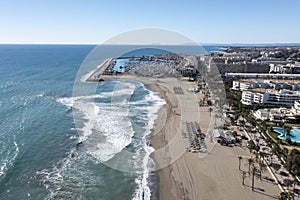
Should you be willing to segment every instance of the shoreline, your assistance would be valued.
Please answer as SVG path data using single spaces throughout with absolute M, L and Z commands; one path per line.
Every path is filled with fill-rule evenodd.
M 159 83 L 161 82 L 154 82 L 155 79 L 146 77 L 139 77 L 131 75 L 123 75 L 117 76 L 107 75 L 103 75 L 102 78 L 107 79 L 116 79 L 131 80 L 140 82 L 144 84 L 148 84 L 154 92 L 156 92 L 158 96 L 167 102 L 156 112 L 157 117 L 154 121 L 154 125 L 149 138 L 151 146 L 156 150 L 164 147 L 168 144 L 168 140 L 164 137 L 166 137 L 166 132 L 171 133 L 175 133 L 178 131 L 174 129 L 173 125 L 175 118 L 179 125 L 179 117 L 173 111 L 174 108 L 178 108 L 179 106 L 177 101 L 171 101 L 170 98 L 171 93 L 167 87 Z M 149 172 L 148 182 L 151 193 L 151 200 L 160 199 L 174 199 L 174 193 L 170 193 L 172 185 L 178 185 L 173 177 L 172 173 L 172 169 L 171 164 L 159 170 Z M 156 166 L 159 164 L 159 159 L 157 159 L 155 155 L 151 154 L 150 158 L 154 160 Z M 176 99 L 175 95 L 173 95 L 173 99 Z
M 198 103 L 201 94 L 194 94 L 187 92 L 193 83 L 184 81 L 180 82 L 175 78 L 164 78 L 160 79 L 145 77 L 139 77 L 129 74 L 116 76 L 106 75 L 101 77 L 105 79 L 126 79 L 140 82 L 150 85 L 153 91 L 157 92 L 160 97 L 166 101 L 166 104 L 161 107 L 156 114 L 157 118 L 150 136 L 151 145 L 155 150 L 153 157 L 156 165 L 159 170 L 153 172 L 149 171 L 148 183 L 151 193 L 151 199 L 155 199 L 156 195 L 160 199 L 172 199 L 176 200 L 185 199 L 192 199 L 196 200 L 203 199 L 238 199 L 243 195 L 246 200 L 259 199 L 271 199 L 275 198 L 274 194 L 279 194 L 278 187 L 270 183 L 256 181 L 256 186 L 263 188 L 268 195 L 253 192 L 241 184 L 241 174 L 238 167 L 238 156 L 250 157 L 251 155 L 248 150 L 240 147 L 229 148 L 216 144 L 206 157 L 201 158 L 199 153 L 186 152 L 188 145 L 187 139 L 182 137 L 181 133 L 184 129 L 185 122 L 189 122 L 198 121 L 202 131 L 207 134 L 210 124 L 211 118 L 207 107 L 203 107 L 199 108 Z M 177 86 L 182 87 L 183 95 L 177 94 L 171 89 Z M 159 177 L 149 184 L 153 173 L 157 173 Z M 183 151 L 180 157 L 176 157 L 179 148 Z M 250 180 L 246 178 L 246 184 L 251 184 Z M 158 187 L 154 183 L 158 182 Z M 269 174 L 265 175 L 270 178 Z M 154 188 L 151 184 L 155 185 Z
M 159 96 L 166 101 L 166 104 L 161 107 L 157 113 L 157 118 L 155 121 L 154 128 L 151 139 L 152 146 L 153 146 L 155 150 L 157 150 L 164 147 L 168 144 L 168 142 L 165 137 L 166 137 L 165 131 L 168 129 L 168 130 L 172 132 L 173 131 L 171 126 L 170 119 L 170 118 L 174 117 L 172 111 L 172 105 L 166 93 L 166 90 L 164 90 L 160 87 L 158 85 L 152 84 L 151 86 L 154 91 L 157 91 Z M 157 171 L 155 172 L 158 174 L 159 178 L 159 194 L 158 199 L 173 199 L 173 195 L 170 195 L 170 193 L 166 193 L 166 190 L 171 191 L 171 185 L 176 182 L 173 178 L 172 174 L 172 170 L 171 166 L 169 166 L 164 168 Z M 155 155 L 154 158 L 155 164 L 158 164 L 159 160 L 155 159 Z M 165 123 L 163 120 L 164 116 L 166 119 Z

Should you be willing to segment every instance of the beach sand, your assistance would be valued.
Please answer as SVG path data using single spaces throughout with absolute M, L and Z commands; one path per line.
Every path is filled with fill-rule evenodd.
M 247 171 L 247 159 L 250 155 L 249 151 L 240 147 L 227 147 L 216 144 L 206 157 L 200 159 L 198 153 L 185 152 L 182 156 L 171 164 L 164 168 L 159 170 L 160 182 L 160 199 L 194 199 L 196 200 L 205 199 L 273 199 L 281 192 L 275 184 L 264 181 L 255 180 L 256 192 L 251 191 L 251 181 L 250 177 L 245 179 L 246 186 L 242 186 L 242 176 L 238 168 L 238 156 L 241 155 L 245 157 L 242 165 Z M 209 129 L 211 118 L 207 107 L 198 107 L 198 99 L 195 94 L 187 92 L 189 88 L 193 87 L 193 83 L 179 81 L 173 78 L 161 80 L 160 87 L 153 87 L 153 89 L 158 91 L 163 88 L 160 94 L 162 98 L 166 99 L 167 103 L 164 110 L 168 112 L 167 122 L 165 124 L 165 128 L 160 131 L 160 134 L 155 134 L 152 141 L 154 148 L 158 149 L 169 144 L 171 140 L 180 135 L 184 121 L 199 121 L 201 129 L 204 133 Z M 179 149 L 183 149 L 187 147 L 186 139 L 178 137 L 181 139 L 174 145 L 170 145 L 168 154 L 171 155 Z M 180 85 L 184 92 L 184 95 L 176 95 L 170 88 Z M 266 173 L 263 175 L 271 178 L 270 174 Z M 157 120 L 157 124 L 161 123 L 161 120 Z M 176 108 L 176 113 L 172 112 Z M 180 118 L 178 115 L 180 112 Z
M 185 151 L 188 146 L 187 139 L 182 137 L 181 133 L 185 121 L 195 121 L 199 122 L 202 132 L 206 133 L 210 125 L 211 118 L 207 107 L 199 107 L 198 104 L 199 97 L 193 93 L 187 92 L 189 88 L 193 87 L 193 83 L 185 81 L 180 81 L 175 78 L 168 78 L 160 79 L 130 76 L 119 76 L 117 77 L 109 76 L 105 78 L 118 78 L 135 80 L 150 84 L 154 90 L 158 92 L 161 97 L 166 100 L 166 104 L 159 111 L 155 126 L 151 143 L 155 150 L 154 156 L 157 167 L 160 180 L 159 185 L 159 197 L 161 200 L 194 199 L 192 200 L 217 199 L 247 199 L 273 199 L 281 193 L 278 186 L 271 182 L 263 181 L 255 179 L 255 191 L 251 191 L 251 177 L 246 177 L 244 187 L 242 184 L 242 175 L 238 168 L 238 155 L 244 156 L 242 167 L 247 169 L 247 159 L 250 155 L 249 150 L 237 146 L 231 147 L 222 146 L 218 144 L 203 158 L 199 158 L 199 153 L 193 153 Z M 172 87 L 181 87 L 184 94 L 175 94 Z M 271 175 L 267 172 L 262 175 L 271 179 Z

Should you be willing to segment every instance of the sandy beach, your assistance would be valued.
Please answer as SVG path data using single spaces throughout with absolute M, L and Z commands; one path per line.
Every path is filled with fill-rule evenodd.
M 214 199 L 247 199 L 251 200 L 256 199 L 275 199 L 280 193 L 278 186 L 272 182 L 255 180 L 256 191 L 251 191 L 251 177 L 246 177 L 244 187 L 242 184 L 242 175 L 238 168 L 238 156 L 244 156 L 242 167 L 247 169 L 247 159 L 251 156 L 248 149 L 236 146 L 232 147 L 228 147 L 215 144 L 214 148 L 204 158 L 200 158 L 199 153 L 192 153 L 187 151 L 188 143 L 187 139 L 182 137 L 182 132 L 186 121 L 197 121 L 199 124 L 203 133 L 206 133 L 210 124 L 211 118 L 207 107 L 198 107 L 199 96 L 187 91 L 194 86 L 193 83 L 186 81 L 180 81 L 175 78 L 167 78 L 161 79 L 131 76 L 130 74 L 124 76 L 105 76 L 102 78 L 118 78 L 135 80 L 150 84 L 153 90 L 157 91 L 162 98 L 167 102 L 159 111 L 152 137 L 152 145 L 155 149 L 154 156 L 157 167 L 160 180 L 159 185 L 159 199 L 165 200 L 174 199 L 191 199 L 195 200 Z M 181 87 L 183 94 L 175 94 L 173 87 Z M 267 179 L 272 179 L 270 174 L 267 172 L 262 175 Z
M 159 170 L 160 180 L 160 199 L 239 199 L 274 199 L 280 192 L 279 188 L 272 183 L 256 180 L 256 192 L 251 191 L 251 178 L 246 178 L 246 186 L 242 186 L 242 176 L 238 168 L 238 161 L 237 157 L 241 155 L 245 157 L 243 167 L 246 167 L 247 163 L 246 159 L 250 156 L 249 150 L 238 147 L 227 147 L 216 144 L 211 152 L 204 158 L 200 159 L 198 153 L 185 152 L 181 157 L 163 169 Z M 158 87 L 153 87 L 154 90 L 160 90 L 160 94 L 162 98 L 166 99 L 167 103 L 164 107 L 168 114 L 167 121 L 164 128 L 159 133 L 155 133 L 152 142 L 156 150 L 169 144 L 176 136 L 180 136 L 180 132 L 185 121 L 199 121 L 202 132 L 206 133 L 210 123 L 210 116 L 208 111 L 208 107 L 203 107 L 199 108 L 196 94 L 186 92 L 191 86 L 191 82 L 178 82 L 178 79 L 162 79 Z M 180 149 L 187 148 L 187 143 L 184 138 L 178 137 L 179 139 L 175 145 L 170 145 L 168 155 L 172 155 Z M 174 87 L 180 85 L 185 93 L 181 95 L 174 94 L 170 88 Z M 270 174 L 266 173 L 263 175 L 271 178 Z M 176 113 L 172 112 L 176 108 Z M 161 160 L 156 160 L 159 164 Z M 161 121 L 157 120 L 158 125 Z

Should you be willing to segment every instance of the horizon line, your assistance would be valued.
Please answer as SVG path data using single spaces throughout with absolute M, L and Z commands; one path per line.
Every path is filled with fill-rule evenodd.
M 158 43 L 148 44 L 106 44 L 86 43 L 0 43 L 0 45 L 81 45 L 85 46 L 90 45 L 94 46 L 103 45 L 137 45 L 135 46 L 143 45 L 147 45 L 160 46 L 167 45 L 174 46 L 178 45 L 193 46 L 197 45 L 204 46 L 300 46 L 300 42 L 290 42 L 284 43 L 286 42 L 262 43 L 206 43 L 200 42 L 198 43 L 193 43 L 173 44 L 162 44 Z

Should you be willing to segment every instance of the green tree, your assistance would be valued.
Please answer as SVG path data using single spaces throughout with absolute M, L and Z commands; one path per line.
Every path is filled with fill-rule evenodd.
M 288 170 L 295 175 L 299 176 L 300 174 L 300 153 L 297 149 L 293 149 L 287 157 L 286 163 L 285 165 Z
M 254 148 L 255 151 L 258 152 L 260 151 L 260 146 L 259 145 L 255 145 Z
M 244 120 L 240 120 L 239 123 L 243 128 L 245 124 L 245 121 Z
M 298 183 L 297 179 L 295 177 L 292 183 L 293 183 L 293 191 L 295 191 L 295 187 Z
M 277 151 L 278 150 L 274 147 L 272 148 L 271 149 L 271 153 L 270 157 L 271 161 L 270 159 L 270 165 L 272 165 L 273 161 L 273 156 L 276 155 Z
M 283 182 L 286 187 L 287 185 L 287 187 L 289 191 L 289 187 L 292 186 L 293 182 L 292 180 L 288 179 L 284 179 Z
M 248 142 L 248 148 L 252 154 L 253 149 L 254 151 L 256 147 L 256 146 L 254 142 L 251 140 Z
M 263 159 L 267 156 L 267 153 L 262 151 L 259 152 L 259 156 L 262 160 Z
M 283 128 L 285 132 L 286 139 L 290 138 L 291 134 L 290 132 L 292 128 L 290 126 L 286 125 L 284 125 Z
M 265 121 L 264 121 L 261 123 L 261 127 L 263 131 L 266 131 L 267 129 L 267 125 Z
M 293 199 L 293 194 L 289 192 L 281 192 L 279 198 L 279 200 L 293 200 L 294 198 Z
M 264 173 L 267 169 L 267 167 L 263 161 L 264 160 L 260 160 L 259 163 L 259 177 L 261 181 L 262 179 L 262 173 Z

